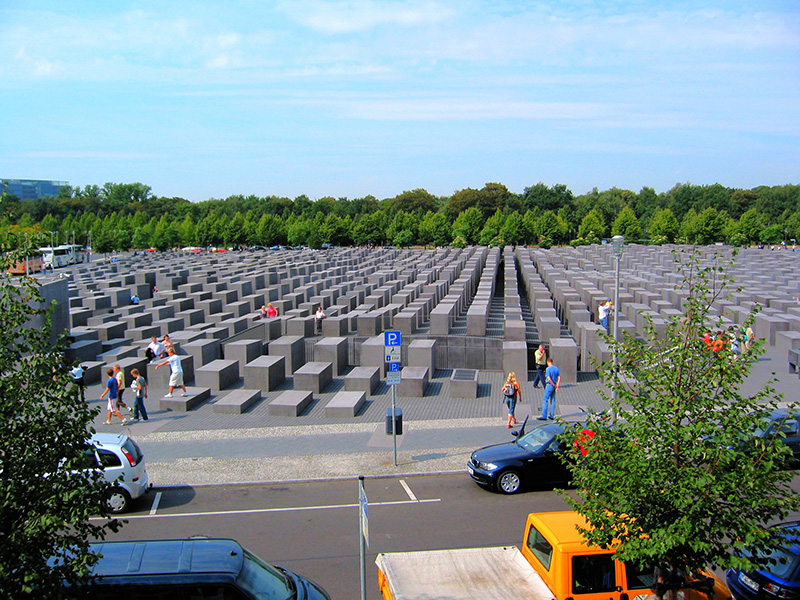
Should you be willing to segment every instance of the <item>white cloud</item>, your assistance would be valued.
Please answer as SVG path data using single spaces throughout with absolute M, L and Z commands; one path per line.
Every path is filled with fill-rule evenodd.
M 408 121 L 496 120 L 507 119 L 583 120 L 603 118 L 609 114 L 609 107 L 591 103 L 559 102 L 548 103 L 499 100 L 471 100 L 453 97 L 431 98 L 422 97 L 414 99 L 371 99 L 363 100 L 355 99 L 341 105 L 346 117 L 373 120 Z
M 443 3 L 428 0 L 418 1 L 340 0 L 333 1 L 315 0 L 290 0 L 277 3 L 279 9 L 297 22 L 316 31 L 327 34 L 346 34 L 366 31 L 376 27 L 389 25 L 407 27 L 416 27 L 445 22 L 455 14 L 451 7 Z
M 21 158 L 46 159 L 90 159 L 113 160 L 128 160 L 149 159 L 158 158 L 158 155 L 149 153 L 133 152 L 120 152 L 90 151 L 71 150 L 67 151 L 46 151 L 26 152 L 20 153 Z

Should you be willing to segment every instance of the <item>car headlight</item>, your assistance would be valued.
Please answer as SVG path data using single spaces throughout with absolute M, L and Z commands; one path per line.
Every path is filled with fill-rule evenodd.
M 497 469 L 497 465 L 493 463 L 481 462 L 479 460 L 478 464 L 479 468 L 480 468 L 487 471 L 492 471 Z

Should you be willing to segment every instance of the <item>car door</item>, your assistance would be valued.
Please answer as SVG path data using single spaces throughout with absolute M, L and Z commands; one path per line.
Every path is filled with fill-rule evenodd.
M 796 465 L 798 460 L 800 457 L 800 421 L 794 416 L 789 416 L 781 425 L 781 429 L 780 430 L 783 435 L 782 441 L 789 447 L 792 452 L 794 465 Z
M 589 553 L 585 554 L 576 554 L 571 557 L 570 572 L 570 591 L 575 600 L 627 600 L 620 597 L 622 588 L 618 581 L 617 564 L 610 553 Z
M 559 432 L 554 432 L 553 437 L 549 443 L 545 445 L 537 456 L 535 460 L 528 462 L 536 472 L 533 476 L 533 481 L 538 481 L 544 484 L 548 485 L 565 482 L 569 478 L 567 470 L 561 460 L 561 450 L 560 443 L 554 436 Z
M 632 598 L 644 598 L 649 597 L 654 594 L 653 589 L 655 585 L 654 569 L 653 566 L 646 566 L 642 567 L 634 563 L 618 563 L 622 571 L 622 575 L 619 579 L 625 592 L 621 600 L 626 600 L 626 595 Z
M 120 458 L 115 452 L 101 448 L 97 449 L 98 458 L 101 468 L 103 469 L 104 477 L 108 482 L 112 483 L 123 480 L 119 478 L 124 476 L 124 471 L 122 462 Z

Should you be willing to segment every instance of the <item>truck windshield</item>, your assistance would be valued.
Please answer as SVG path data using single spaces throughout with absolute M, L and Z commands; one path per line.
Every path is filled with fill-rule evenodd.
M 242 588 L 248 591 L 252 597 L 261 600 L 289 600 L 296 597 L 294 585 L 285 575 L 273 567 L 265 563 L 248 551 L 244 551 L 242 570 L 238 578 L 238 582 Z

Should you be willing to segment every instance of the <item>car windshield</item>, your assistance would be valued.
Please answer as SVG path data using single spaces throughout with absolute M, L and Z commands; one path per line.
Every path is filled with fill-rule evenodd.
M 557 427 L 548 424 L 534 429 L 517 440 L 517 444 L 529 451 L 533 453 L 537 453 L 543 450 L 553 439 L 557 433 Z
M 786 580 L 793 579 L 792 575 L 800 564 L 800 557 L 785 549 L 778 549 L 763 554 L 759 553 L 760 562 L 768 566 L 762 567 L 762 570 L 770 573 L 776 578 Z M 742 552 L 748 556 L 753 556 L 746 550 Z M 772 564 L 765 562 L 769 560 Z
M 239 584 L 255 598 L 259 600 L 288 600 L 296 596 L 294 585 L 286 576 L 275 568 L 263 562 L 256 556 L 245 550 L 243 554 L 243 567 L 238 579 Z

